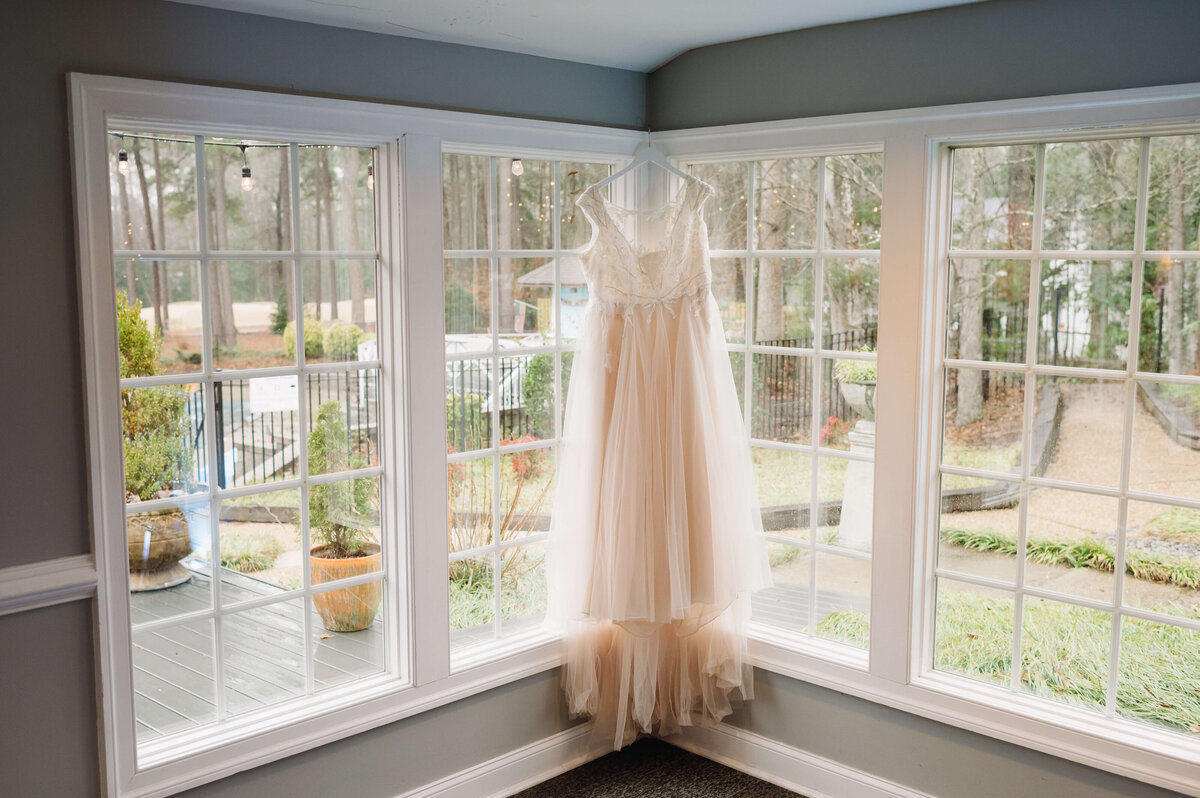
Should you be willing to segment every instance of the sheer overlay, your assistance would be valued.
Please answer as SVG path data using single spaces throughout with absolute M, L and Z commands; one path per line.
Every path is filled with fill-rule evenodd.
M 589 187 L 577 201 L 594 228 L 592 242 L 582 257 L 590 298 L 573 365 L 560 452 L 549 559 L 550 617 L 565 628 L 568 651 L 563 683 L 572 714 L 595 717 L 596 733 L 620 749 L 640 732 L 670 734 L 684 726 L 714 724 L 731 712 L 731 699 L 752 697 L 744 631 L 749 616 L 749 592 L 770 584 L 747 442 L 716 302 L 711 292 L 707 234 L 700 208 L 714 190 L 694 177 L 687 179 L 674 202 L 650 212 L 636 212 L 614 207 Z M 644 248 L 629 242 L 620 221 L 635 221 Z

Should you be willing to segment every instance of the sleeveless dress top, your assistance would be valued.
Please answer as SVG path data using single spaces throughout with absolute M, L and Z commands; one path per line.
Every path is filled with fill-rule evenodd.
M 563 628 L 568 646 L 563 685 L 572 715 L 595 717 L 595 735 L 615 749 L 633 741 L 639 732 L 668 735 L 687 725 L 712 725 L 731 712 L 731 700 L 752 697 L 745 637 L 750 592 L 770 584 L 748 444 L 717 305 L 712 293 L 706 226 L 700 211 L 714 189 L 689 177 L 673 202 L 645 213 L 615 207 L 589 186 L 576 201 L 593 226 L 592 241 L 581 256 L 590 296 L 572 367 L 559 459 L 548 561 L 549 616 Z M 646 247 L 630 242 L 620 222 L 634 222 Z

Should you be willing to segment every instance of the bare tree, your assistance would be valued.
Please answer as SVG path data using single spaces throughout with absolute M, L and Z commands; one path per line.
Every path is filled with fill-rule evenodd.
M 514 248 L 513 231 L 515 218 L 519 220 L 522 182 L 520 176 L 511 175 L 512 158 L 501 158 L 498 163 L 498 174 L 509 181 L 509 197 L 498 196 L 497 209 L 497 247 L 502 250 Z M 497 328 L 501 333 L 513 331 L 515 323 L 515 311 L 513 299 L 513 263 L 511 258 L 503 257 L 498 259 L 497 310 Z M 516 242 L 519 247 L 524 242 Z
M 359 152 L 356 147 L 343 148 L 344 158 L 342 179 L 343 213 L 343 225 L 349 241 L 347 249 L 354 250 L 359 249 L 360 234 L 357 207 L 359 164 Z M 353 262 L 348 265 L 351 306 L 351 321 L 359 325 L 365 324 L 365 305 L 363 276 L 361 264 Z
M 324 222 L 328 245 L 331 249 L 337 247 L 334 231 L 334 217 L 332 183 L 328 150 L 321 147 L 318 151 L 318 171 L 317 178 L 319 190 L 323 196 L 323 214 L 318 214 L 317 223 L 319 227 Z M 335 260 L 328 260 L 328 267 L 330 287 L 330 319 L 336 321 L 339 317 L 339 299 L 337 273 L 337 265 Z
M 152 251 L 158 249 L 156 239 L 147 179 L 140 145 L 135 138 L 132 146 L 134 159 L 137 173 L 148 239 L 148 249 Z M 150 262 L 154 318 L 156 329 L 164 330 L 164 319 L 163 308 L 166 304 L 163 277 L 158 262 Z
M 986 220 L 984 204 L 986 199 L 987 149 L 964 148 L 955 152 L 955 169 L 962 169 L 962 247 L 969 249 L 977 249 L 983 246 Z M 963 259 L 956 262 L 959 309 L 960 313 L 958 335 L 960 359 L 981 360 L 983 356 L 983 263 L 976 259 Z M 955 421 L 956 426 L 971 424 L 983 418 L 982 372 L 975 369 L 958 369 Z
M 787 182 L 779 174 L 786 169 L 786 161 L 767 160 L 759 162 L 758 211 L 757 228 L 759 249 L 781 249 L 785 247 L 785 228 L 788 210 L 782 199 L 778 196 L 779 186 Z M 759 341 L 779 340 L 784 337 L 783 289 L 782 260 L 778 258 L 760 258 L 758 264 L 755 298 L 755 321 L 754 340 Z
M 118 171 L 116 178 L 118 183 L 119 205 L 121 215 L 122 227 L 121 233 L 122 249 L 128 250 L 133 249 L 133 236 L 127 173 L 123 174 Z M 126 291 L 131 304 L 135 303 L 138 298 L 136 281 L 137 281 L 135 266 L 133 260 L 126 260 Z M 120 142 L 118 149 L 123 149 L 124 139 L 113 139 Z
M 233 310 L 232 286 L 228 262 L 219 261 L 211 264 L 210 290 L 211 296 L 213 339 L 214 346 L 228 348 L 236 346 L 237 336 Z M 227 168 L 229 162 L 223 147 L 214 145 L 212 159 L 214 176 L 212 190 L 214 232 L 216 250 L 228 250 L 226 185 L 225 180 Z
M 166 249 L 166 236 L 163 179 L 161 164 L 159 141 L 155 139 L 152 143 L 153 160 L 155 177 L 154 181 L 159 235 L 159 243 Z M 169 326 L 169 306 L 170 296 L 166 263 L 160 261 L 153 264 L 158 272 L 160 282 L 163 287 L 161 308 L 162 328 L 164 332 Z

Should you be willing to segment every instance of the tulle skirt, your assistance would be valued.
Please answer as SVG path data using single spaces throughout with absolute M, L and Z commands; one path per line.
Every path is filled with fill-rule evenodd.
M 596 718 L 596 732 L 618 749 L 642 732 L 675 733 L 683 726 L 714 724 L 731 711 L 731 700 L 752 697 L 744 631 L 749 611 L 748 592 L 770 584 L 745 430 L 715 300 L 707 289 L 668 301 L 618 306 L 594 300 L 588 309 L 571 374 L 559 461 L 548 568 L 551 620 L 564 628 L 568 652 L 563 682 L 571 712 Z

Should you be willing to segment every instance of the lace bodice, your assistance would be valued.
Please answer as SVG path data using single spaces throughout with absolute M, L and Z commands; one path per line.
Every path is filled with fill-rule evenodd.
M 590 186 L 581 193 L 577 204 L 595 228 L 591 245 L 581 256 L 590 294 L 599 302 L 617 307 L 648 304 L 661 304 L 708 289 L 711 279 L 708 262 L 707 231 L 700 211 L 704 202 L 715 193 L 712 187 L 694 177 L 688 177 L 675 200 L 661 207 L 648 211 L 632 211 L 612 205 Z M 648 245 L 637 245 L 630 241 L 622 227 L 622 218 L 635 219 L 639 231 L 647 232 Z

